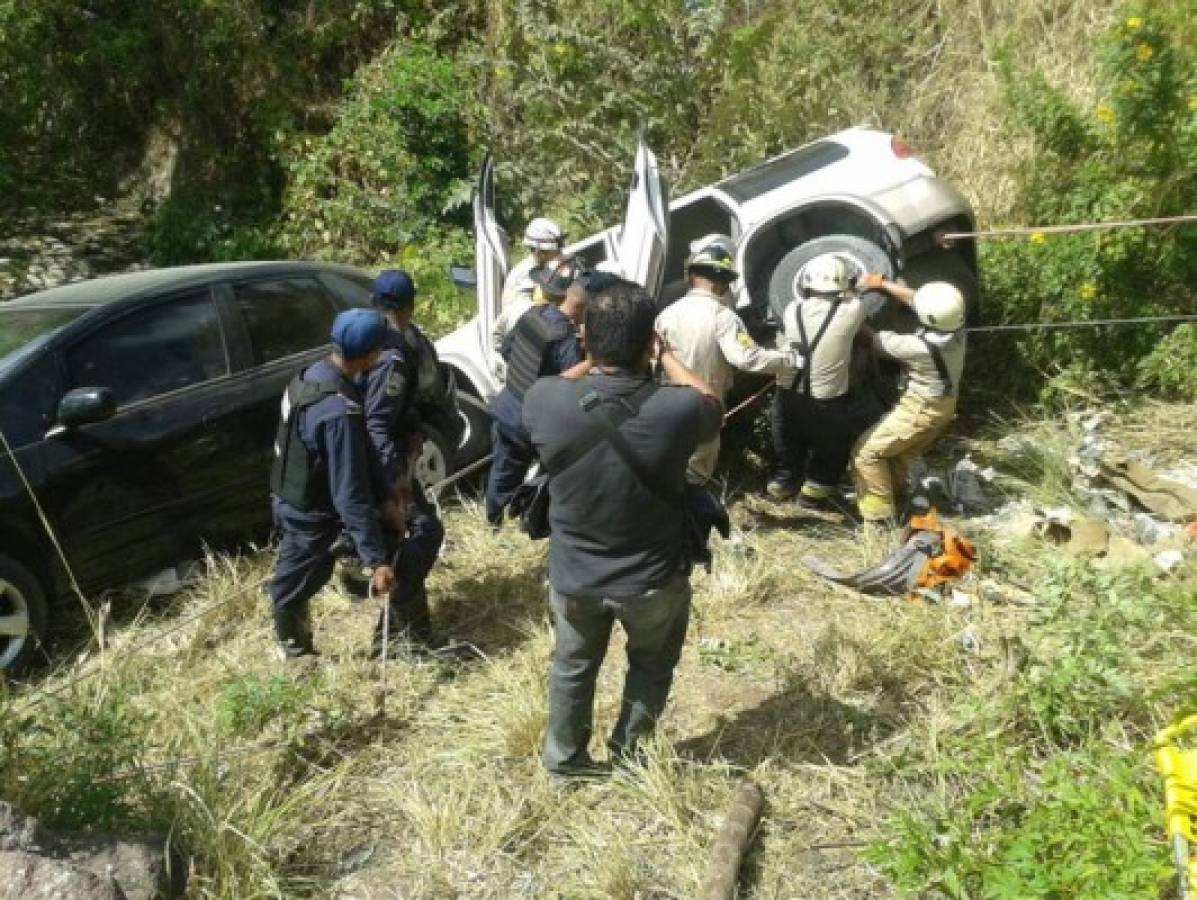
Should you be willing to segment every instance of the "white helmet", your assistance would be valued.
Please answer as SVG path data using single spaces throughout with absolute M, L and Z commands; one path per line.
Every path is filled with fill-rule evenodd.
M 736 280 L 740 275 L 735 266 L 735 257 L 736 247 L 731 238 L 724 234 L 712 233 L 704 236 L 692 242 L 689 247 L 691 253 L 686 262 L 687 269 L 696 268 L 707 272 L 722 280 L 729 282 Z
M 811 293 L 827 295 L 844 293 L 853 285 L 853 279 L 851 269 L 848 262 L 840 255 L 833 253 L 826 253 L 812 259 L 801 270 L 798 281 L 799 295 L 805 296 Z
M 964 297 L 959 289 L 950 283 L 939 281 L 926 284 L 916 290 L 913 301 L 914 309 L 919 320 L 927 328 L 942 332 L 955 332 L 963 326 L 966 318 Z
M 531 249 L 551 250 L 562 247 L 566 235 L 557 223 L 547 218 L 539 217 L 532 220 L 527 227 L 524 234 L 523 242 L 525 246 Z

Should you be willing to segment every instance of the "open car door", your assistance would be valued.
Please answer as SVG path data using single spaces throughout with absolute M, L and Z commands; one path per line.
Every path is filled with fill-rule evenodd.
M 615 243 L 615 257 L 623 277 L 641 284 L 654 296 L 658 294 L 663 280 L 666 249 L 668 245 L 668 187 L 660 173 L 656 158 L 641 136 L 636 153 L 633 177 L 624 224 Z
M 491 335 L 500 307 L 503 283 L 508 271 L 508 259 L 503 233 L 498 224 L 495 211 L 494 162 L 489 152 L 483 162 L 473 200 L 476 287 L 481 344 L 487 357 L 491 354 Z

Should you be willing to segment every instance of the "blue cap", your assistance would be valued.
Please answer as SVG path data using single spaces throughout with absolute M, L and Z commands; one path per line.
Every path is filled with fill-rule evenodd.
M 382 347 L 386 332 L 386 326 L 378 312 L 366 309 L 357 308 L 340 312 L 334 321 L 331 332 L 331 339 L 340 355 L 347 360 L 354 360 L 366 357 L 373 351 Z
M 375 305 L 385 308 L 406 308 L 415 302 L 416 288 L 409 274 L 401 270 L 385 270 L 378 275 L 374 282 L 372 294 L 372 299 Z

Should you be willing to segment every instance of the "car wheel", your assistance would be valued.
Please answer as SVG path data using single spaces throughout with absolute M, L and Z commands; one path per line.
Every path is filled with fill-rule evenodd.
M 45 595 L 37 578 L 22 564 L 7 556 L 0 556 L 0 671 L 18 671 L 31 664 L 39 650 L 45 633 L 47 613 Z
M 914 289 L 934 281 L 943 281 L 952 284 L 959 289 L 965 298 L 967 322 L 969 326 L 979 324 L 981 311 L 979 282 L 976 273 L 957 253 L 941 250 L 923 254 L 908 261 L 900 276 Z
M 463 392 L 458 394 L 458 413 L 464 424 L 456 455 L 456 462 L 459 467 L 470 464 L 490 451 L 492 416 L 484 403 L 473 396 Z
M 888 254 L 879 246 L 873 242 L 855 235 L 835 234 L 813 239 L 797 246 L 783 256 L 770 274 L 768 294 L 770 306 L 780 322 L 789 303 L 798 298 L 797 279 L 806 264 L 816 257 L 828 253 L 835 253 L 845 257 L 856 265 L 859 275 L 868 272 L 879 272 L 888 278 L 893 276 L 893 264 Z M 871 320 L 884 308 L 901 306 L 877 291 L 865 292 L 862 298 Z
M 425 440 L 413 468 L 413 474 L 426 489 L 431 488 L 448 477 L 453 472 L 454 453 L 448 441 L 438 430 L 424 426 Z

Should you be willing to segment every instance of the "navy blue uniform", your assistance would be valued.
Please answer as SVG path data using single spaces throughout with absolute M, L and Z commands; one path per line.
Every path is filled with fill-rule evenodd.
M 282 535 L 278 562 L 268 590 L 275 608 L 305 605 L 328 581 L 335 567 L 330 549 L 343 525 L 365 565 L 376 566 L 389 564 L 388 547 L 377 515 L 378 506 L 392 493 L 370 444 L 365 427 L 360 387 L 343 376 L 329 360 L 313 364 L 301 377 L 306 383 L 337 383 L 339 391 L 296 413 L 299 417 L 299 437 L 329 483 L 330 504 L 304 511 L 277 497 L 273 499 L 274 520 Z
M 518 397 L 510 385 L 512 371 L 509 365 L 508 383 L 496 398 L 493 408 L 492 440 L 494 451 L 486 492 L 486 510 L 488 521 L 495 525 L 502 523 L 503 513 L 514 492 L 524 480 L 536 456 L 529 434 L 524 424 L 522 394 Z M 557 326 L 567 333 L 565 337 L 547 343 L 540 358 L 537 376 L 543 377 L 561 374 L 583 361 L 584 357 L 575 326 L 557 306 L 549 305 L 544 307 L 534 307 L 523 315 L 540 315 L 549 326 Z M 505 359 L 511 360 L 512 343 L 520 334 L 518 327 L 508 334 L 503 353 Z
M 419 351 L 414 349 L 398 330 L 388 326 L 382 357 L 367 375 L 365 409 L 367 430 L 388 483 L 397 486 L 408 475 L 410 452 L 415 450 L 412 440 L 420 428 L 420 419 L 414 401 L 419 379 Z M 413 481 L 412 502 L 407 508 L 406 535 L 388 535 L 400 548 L 394 565 L 396 585 L 392 600 L 393 628 L 411 627 L 417 637 L 429 638 L 431 624 L 424 583 L 437 558 L 444 539 L 444 529 L 433 504 L 427 499 L 423 486 Z

